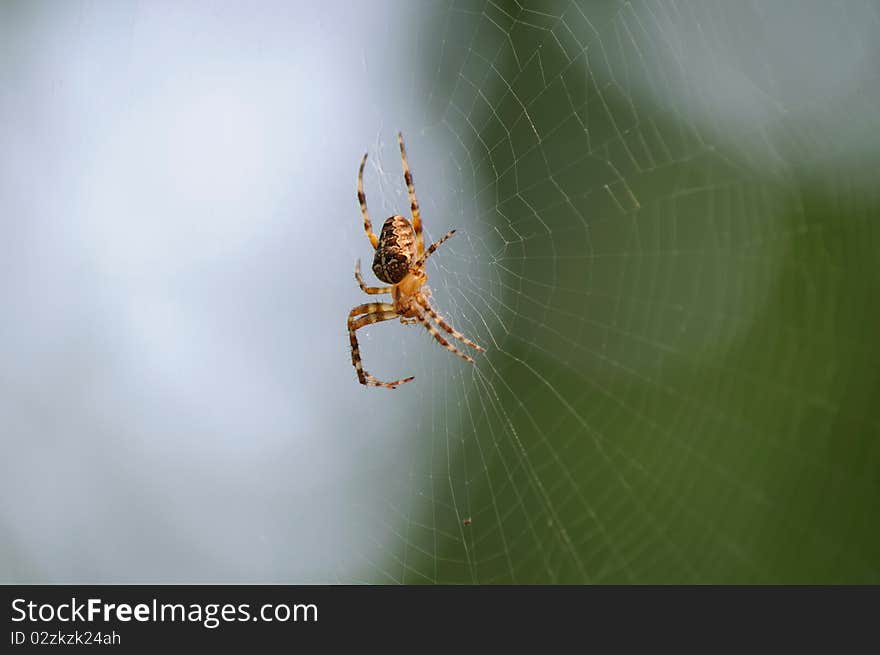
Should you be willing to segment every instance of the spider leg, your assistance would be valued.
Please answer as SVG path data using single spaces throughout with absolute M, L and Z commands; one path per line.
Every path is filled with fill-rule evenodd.
M 412 222 L 416 238 L 417 250 L 417 255 L 422 256 L 425 250 L 419 206 L 415 193 L 411 171 L 408 163 L 402 135 L 399 131 L 398 138 L 402 161 L 403 172 L 408 191 L 409 198 L 411 206 Z
M 360 164 L 358 176 L 358 181 L 357 194 L 364 222 L 364 230 L 374 249 L 378 248 L 378 237 L 373 233 L 370 219 L 367 207 L 365 195 L 363 187 L 363 175 L 365 163 L 367 159 L 367 154 L 365 153 Z
M 368 294 L 373 295 L 385 293 L 391 293 L 392 287 L 367 287 L 365 284 L 360 272 L 360 261 L 359 258 L 356 262 L 355 273 L 355 278 L 359 285 L 362 291 Z
M 481 352 L 485 352 L 485 349 L 469 339 L 455 329 L 442 318 L 431 305 L 426 302 L 420 304 L 428 315 L 444 330 L 455 338 Z
M 448 232 L 439 240 L 431 245 L 427 250 L 415 263 L 412 268 L 418 268 L 424 265 L 427 258 L 432 254 L 448 239 L 456 233 L 456 228 Z
M 357 330 L 370 324 L 393 319 L 399 317 L 392 304 L 386 303 L 368 303 L 357 306 L 350 311 L 347 322 L 352 356 L 352 363 L 357 372 L 359 383 L 368 386 L 376 386 L 393 389 L 402 384 L 412 380 L 413 376 L 390 382 L 383 382 L 368 373 L 363 369 L 356 334 Z
M 427 319 L 423 312 L 417 315 L 417 319 L 428 331 L 438 343 L 451 352 L 468 362 L 474 363 L 474 359 L 459 350 L 453 345 L 449 343 Z

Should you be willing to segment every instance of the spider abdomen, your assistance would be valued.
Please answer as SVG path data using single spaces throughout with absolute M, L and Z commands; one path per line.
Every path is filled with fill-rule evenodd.
M 411 264 L 416 260 L 416 240 L 414 231 L 410 222 L 403 216 L 395 215 L 386 220 L 381 230 L 374 258 L 372 269 L 377 278 L 386 283 L 395 284 L 401 281 L 409 271 Z

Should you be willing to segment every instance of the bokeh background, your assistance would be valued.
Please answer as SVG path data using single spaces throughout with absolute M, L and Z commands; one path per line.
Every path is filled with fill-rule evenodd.
M 880 582 L 880 229 L 880 65 L 880 7 L 870 0 L 677 3 L 668 1 L 450 2 L 319 3 L 5 2 L 0 6 L 0 449 L 0 582 L 797 583 Z M 375 224 L 408 208 L 396 145 L 397 129 L 405 136 L 429 238 L 459 229 L 428 264 L 434 301 L 451 322 L 488 349 L 472 367 L 446 353 L 421 329 L 386 322 L 360 332 L 366 368 L 380 378 L 417 377 L 394 392 L 357 385 L 343 322 L 350 307 L 365 301 L 353 281 L 354 260 L 371 258 L 355 196 L 357 163 L 369 151 L 365 190 Z

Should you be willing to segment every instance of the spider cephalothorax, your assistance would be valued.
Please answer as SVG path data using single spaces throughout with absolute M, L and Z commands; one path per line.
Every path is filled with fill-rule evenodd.
M 356 335 L 357 330 L 370 324 L 397 318 L 404 324 L 419 323 L 444 347 L 472 364 L 474 359 L 462 352 L 441 335 L 431 320 L 454 338 L 480 351 L 485 350 L 453 328 L 434 309 L 429 303 L 430 291 L 426 285 L 427 275 L 424 270 L 425 261 L 438 247 L 455 233 L 453 229 L 425 250 L 419 208 L 401 134 L 398 134 L 404 176 L 408 191 L 412 215 L 412 224 L 406 217 L 395 215 L 386 220 L 378 237 L 373 233 L 363 189 L 363 173 L 367 155 L 361 161 L 358 177 L 358 197 L 364 222 L 364 229 L 375 251 L 372 269 L 380 280 L 392 285 L 388 287 L 366 287 L 360 272 L 360 262 L 356 262 L 355 277 L 361 289 L 369 295 L 388 293 L 392 295 L 392 303 L 370 303 L 359 305 L 351 310 L 347 322 L 352 353 L 352 361 L 361 384 L 393 388 L 414 378 L 409 377 L 391 382 L 382 382 L 363 370 Z

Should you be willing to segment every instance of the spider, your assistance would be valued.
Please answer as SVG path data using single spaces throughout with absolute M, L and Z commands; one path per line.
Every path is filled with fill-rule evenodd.
M 419 208 L 414 189 L 412 176 L 407 160 L 402 134 L 398 133 L 404 178 L 407 186 L 413 222 L 396 214 L 385 221 L 378 237 L 373 233 L 363 188 L 363 174 L 367 153 L 361 160 L 358 176 L 358 197 L 366 235 L 375 251 L 372 269 L 377 278 L 392 286 L 378 287 L 366 287 L 360 272 L 360 259 L 355 264 L 355 278 L 362 291 L 371 295 L 391 293 L 392 303 L 367 303 L 356 306 L 349 313 L 347 323 L 350 339 L 352 362 L 361 384 L 392 389 L 415 378 L 411 376 L 391 382 L 382 382 L 363 369 L 356 335 L 357 330 L 371 324 L 398 318 L 402 324 L 421 324 L 440 345 L 470 363 L 475 361 L 444 338 L 428 318 L 454 338 L 483 353 L 484 349 L 457 331 L 442 318 L 429 302 L 430 291 L 426 284 L 428 277 L 424 269 L 426 260 L 442 244 L 455 233 L 454 229 L 445 234 L 442 238 L 425 249 Z

